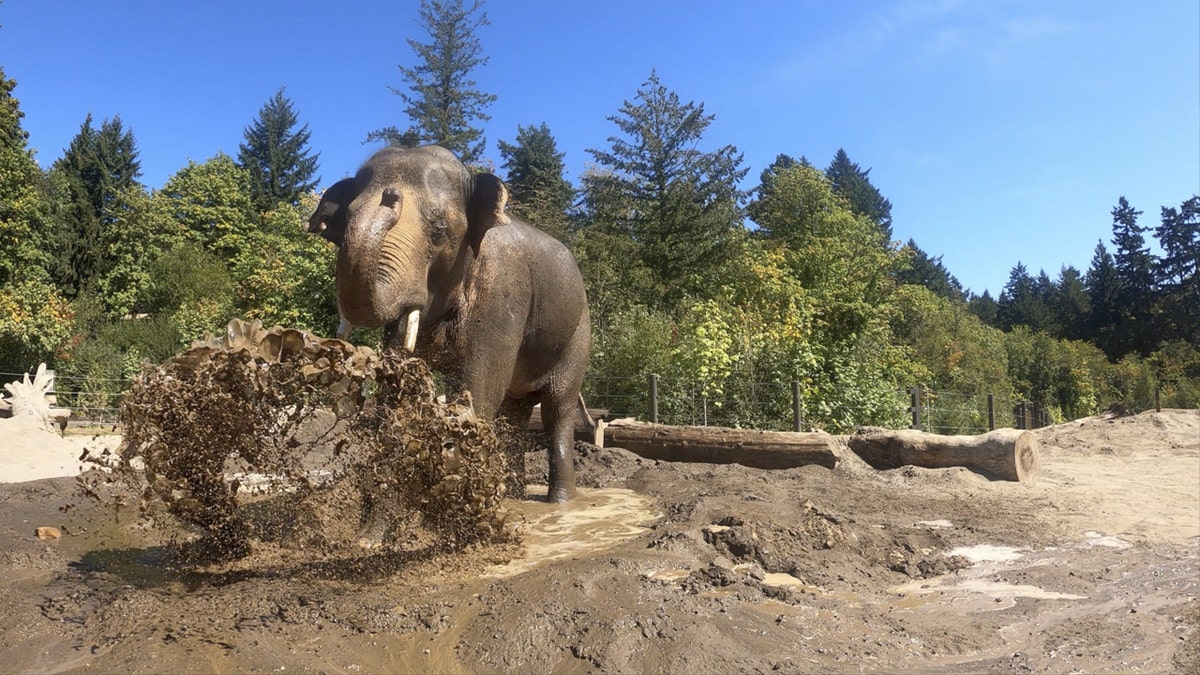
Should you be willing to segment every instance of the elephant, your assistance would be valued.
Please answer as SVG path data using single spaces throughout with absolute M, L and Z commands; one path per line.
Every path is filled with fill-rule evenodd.
M 414 148 L 389 147 L 378 151 L 353 175 L 327 188 L 307 227 L 337 245 L 336 294 L 343 327 L 385 328 L 386 349 L 398 348 L 401 333 L 404 348 L 423 358 L 444 375 L 448 394 L 468 393 L 476 414 L 485 419 L 506 417 L 519 425 L 527 421 L 534 404 L 541 403 L 549 457 L 549 502 L 566 502 L 574 497 L 574 421 L 590 347 L 590 320 L 584 281 L 572 253 L 556 238 L 506 213 L 507 188 L 493 173 L 471 173 L 448 149 L 433 145 Z

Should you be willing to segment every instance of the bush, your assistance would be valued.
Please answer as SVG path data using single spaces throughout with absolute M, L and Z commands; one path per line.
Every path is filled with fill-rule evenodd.
M 69 351 L 72 332 L 72 312 L 66 300 L 50 285 L 40 281 L 26 280 L 7 285 L 0 289 L 0 372 L 20 373 L 33 371 L 42 361 L 54 367 Z

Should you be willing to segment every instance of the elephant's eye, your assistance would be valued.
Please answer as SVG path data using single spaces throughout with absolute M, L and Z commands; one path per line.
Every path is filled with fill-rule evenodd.
M 434 245 L 442 244 L 446 239 L 448 232 L 448 227 L 444 218 L 440 213 L 429 221 L 429 229 L 431 241 Z

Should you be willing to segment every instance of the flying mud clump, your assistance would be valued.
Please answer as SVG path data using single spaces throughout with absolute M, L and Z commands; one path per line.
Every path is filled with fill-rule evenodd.
M 469 401 L 438 402 L 432 376 L 424 361 L 369 349 L 291 329 L 264 330 L 259 322 L 233 320 L 221 338 L 198 343 L 160 366 L 145 368 L 123 400 L 120 415 L 125 432 L 110 475 L 82 482 L 85 492 L 98 497 L 102 480 L 139 491 L 142 516 L 160 519 L 167 514 L 197 534 L 207 557 L 241 559 L 260 545 L 329 553 L 395 543 L 419 528 L 425 548 L 446 549 L 507 539 L 501 507 L 508 475 L 507 460 L 491 424 L 474 417 Z

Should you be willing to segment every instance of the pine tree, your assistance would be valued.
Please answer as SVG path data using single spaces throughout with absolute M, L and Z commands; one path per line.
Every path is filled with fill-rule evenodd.
M 678 94 L 667 89 L 653 71 L 632 102 L 625 101 L 617 115 L 609 117 L 623 135 L 610 137 L 610 150 L 587 149 L 601 169 L 584 176 L 585 203 L 597 207 L 597 197 L 603 195 L 603 201 L 617 204 L 617 208 L 592 211 L 593 223 L 600 217 L 613 220 L 599 225 L 637 241 L 640 260 L 650 272 L 656 286 L 651 303 L 670 305 L 689 294 L 703 294 L 711 284 L 713 272 L 729 259 L 741 230 L 742 204 L 746 194 L 737 186 L 748 170 L 742 167 L 742 156 L 732 144 L 707 152 L 699 150 L 703 135 L 715 116 L 705 115 L 703 104 L 681 102 Z
M 129 208 L 123 197 L 131 191 L 140 189 L 140 164 L 133 133 L 123 126 L 119 116 L 104 120 L 99 129 L 93 128 L 90 113 L 61 158 L 52 165 L 51 187 L 54 192 L 54 206 L 57 211 L 55 239 L 56 262 L 52 272 L 60 288 L 70 297 L 77 296 L 94 276 L 103 272 L 107 263 L 101 243 L 102 231 L 118 219 Z
M 294 206 L 299 203 L 301 195 L 313 191 L 319 179 L 315 178 L 319 154 L 310 157 L 307 145 L 311 134 L 307 124 L 297 129 L 298 119 L 291 100 L 286 97 L 282 86 L 261 109 L 252 125 L 244 129 L 245 142 L 239 146 L 238 164 L 247 171 L 250 177 L 251 198 L 255 208 L 264 213 L 273 209 L 281 203 Z
M 844 149 L 839 149 L 825 173 L 831 183 L 835 193 L 847 199 L 853 212 L 865 216 L 877 225 L 887 240 L 891 241 L 892 231 L 891 204 L 869 180 L 870 168 L 863 170 L 855 163 L 851 162 Z
M 45 279 L 48 248 L 44 230 L 48 217 L 46 200 L 39 187 L 42 175 L 32 152 L 27 146 L 28 134 L 21 126 L 20 120 L 25 116 L 13 92 L 17 82 L 8 78 L 0 67 L 0 286 L 25 278 Z
M 506 173 L 512 211 L 520 217 L 550 233 L 561 240 L 565 240 L 567 236 L 568 213 L 574 202 L 575 190 L 564 176 L 564 153 L 558 152 L 556 142 L 547 125 L 543 123 L 537 127 L 519 127 L 514 144 L 503 141 L 498 143 Z
M 471 76 L 473 69 L 487 64 L 476 31 L 489 23 L 485 12 L 477 14 L 483 5 L 483 0 L 475 0 L 468 8 L 462 0 L 422 0 L 419 24 L 431 39 L 426 44 L 409 38 L 408 43 L 421 62 L 413 67 L 399 66 L 403 80 L 408 84 L 407 90 L 389 87 L 406 105 L 405 112 L 412 124 L 403 132 L 393 125 L 368 133 L 367 142 L 381 140 L 391 145 L 412 146 L 422 143 L 436 143 L 453 151 L 465 164 L 472 165 L 481 161 L 486 142 L 482 130 L 472 125 L 477 121 L 486 123 L 491 117 L 484 112 L 497 96 L 480 91 Z

